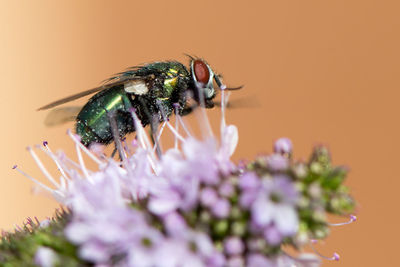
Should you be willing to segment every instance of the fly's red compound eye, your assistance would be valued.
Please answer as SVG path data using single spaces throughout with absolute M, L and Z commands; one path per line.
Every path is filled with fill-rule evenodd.
M 202 82 L 200 83 L 207 84 L 208 82 L 210 77 L 210 73 L 207 65 L 202 60 L 198 60 L 198 59 L 193 62 L 193 66 L 195 77 L 197 81 L 198 82 Z

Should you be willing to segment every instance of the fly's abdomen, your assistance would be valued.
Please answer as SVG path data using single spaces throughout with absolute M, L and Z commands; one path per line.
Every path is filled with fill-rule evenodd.
M 81 141 L 85 146 L 89 146 L 92 143 L 97 143 L 108 144 L 113 140 L 108 113 L 113 112 L 115 115 L 114 119 L 115 119 L 121 136 L 123 136 L 127 133 L 133 131 L 133 122 L 129 112 L 130 102 L 122 87 L 117 87 L 99 93 L 93 96 L 77 116 L 76 133 L 81 137 Z

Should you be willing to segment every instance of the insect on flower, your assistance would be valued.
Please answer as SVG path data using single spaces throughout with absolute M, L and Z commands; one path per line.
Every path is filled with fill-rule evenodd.
M 189 114 L 197 106 L 208 108 L 214 107 L 213 99 L 217 96 L 213 84 L 214 80 L 220 90 L 234 90 L 242 87 L 228 88 L 221 82 L 220 78 L 203 59 L 190 57 L 190 70 L 181 63 L 176 61 L 155 62 L 139 66 L 132 67 L 107 80 L 104 85 L 58 100 L 42 107 L 37 110 L 46 110 L 88 95 L 95 93 L 83 107 L 69 107 L 53 109 L 48 115 L 45 122 L 49 126 L 73 120 L 76 120 L 76 132 L 80 137 L 83 145 L 88 146 L 93 143 L 110 144 L 113 140 L 111 123 L 115 121 L 120 137 L 135 131 L 134 123 L 131 112 L 134 111 L 144 127 L 149 124 L 153 133 L 155 125 L 168 119 L 174 111 L 181 115 Z

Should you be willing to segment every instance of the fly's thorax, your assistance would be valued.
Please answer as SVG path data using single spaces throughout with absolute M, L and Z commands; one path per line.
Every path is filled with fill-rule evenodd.
M 163 83 L 163 87 L 165 91 L 165 95 L 168 97 L 170 97 L 172 95 L 173 91 L 177 89 L 179 74 L 179 70 L 175 68 L 170 68 L 165 75 L 167 75 L 166 76 Z
M 156 98 L 164 102 L 168 102 L 172 108 L 172 103 L 182 103 L 186 101 L 186 95 L 185 93 L 189 85 L 190 81 L 189 73 L 183 66 L 179 65 L 171 65 L 163 74 L 162 87 L 161 94 Z

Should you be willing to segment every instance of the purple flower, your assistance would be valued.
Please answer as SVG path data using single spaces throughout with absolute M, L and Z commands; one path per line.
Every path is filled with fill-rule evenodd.
M 152 227 L 145 227 L 141 229 L 140 228 L 132 236 L 132 241 L 130 247 L 126 248 L 125 252 L 129 255 L 128 257 L 129 261 L 134 262 L 136 265 L 140 263 L 143 266 L 153 266 L 159 263 L 161 261 L 154 256 L 157 252 L 160 246 L 165 240 L 163 235 L 158 231 Z
M 184 219 L 180 214 L 174 212 L 168 214 L 163 217 L 163 223 L 169 235 L 173 236 L 177 236 L 182 234 L 186 229 L 187 225 Z
M 221 139 L 216 139 L 209 130 L 204 131 L 204 140 L 195 139 L 183 126 L 180 132 L 167 121 L 163 122 L 161 128 L 168 126 L 175 136 L 175 147 L 160 155 L 152 145 L 137 117 L 133 114 L 136 132 L 135 145 L 119 153 L 127 156 L 120 162 L 95 156 L 81 144 L 76 136 L 70 135 L 76 144 L 79 164 L 74 163 L 65 156 L 59 156 L 51 153 L 46 142 L 47 153 L 56 161 L 62 175 L 59 183 L 51 177 L 34 154 L 40 168 L 56 189 L 41 185 L 49 191 L 72 210 L 71 220 L 65 228 L 64 233 L 68 240 L 77 246 L 79 257 L 98 266 L 111 266 L 118 257 L 118 266 L 150 266 L 181 267 L 266 266 L 316 266 L 320 261 L 303 255 L 295 259 L 282 252 L 270 255 L 268 251 L 278 250 L 284 238 L 295 236 L 299 227 L 298 209 L 304 207 L 299 205 L 299 193 L 296 189 L 293 181 L 283 174 L 289 169 L 292 144 L 288 138 L 280 138 L 275 142 L 273 154 L 246 166 L 236 167 L 230 159 L 238 143 L 238 132 L 235 126 L 225 124 L 225 119 L 221 119 Z M 52 266 L 58 259 L 50 248 L 40 247 L 35 256 L 35 263 L 42 266 Z M 98 164 L 100 171 L 92 172 L 86 168 L 81 155 L 82 150 Z M 307 192 L 318 201 L 322 195 L 317 184 L 309 187 Z M 303 177 L 308 171 L 304 166 L 303 174 L 293 178 Z M 175 122 L 181 123 L 179 114 Z M 93 151 L 99 151 L 99 147 L 92 147 Z M 74 165 L 70 170 L 64 166 Z M 294 237 L 292 242 L 298 245 Z M 181 134 L 184 128 L 186 135 Z M 225 94 L 222 90 L 222 100 Z
M 282 234 L 279 231 L 275 226 L 276 225 L 272 224 L 268 226 L 267 226 L 264 231 L 264 237 L 265 239 L 270 245 L 275 246 L 280 244 L 283 238 Z
M 242 191 L 240 195 L 239 196 L 239 202 L 241 206 L 245 208 L 249 208 L 255 200 L 257 198 L 257 194 L 259 190 L 261 185 L 261 181 L 260 179 L 255 173 L 251 172 L 247 172 L 240 176 L 239 179 L 239 187 Z
M 290 236 L 296 233 L 298 229 L 299 223 L 295 207 L 295 204 L 298 197 L 298 193 L 288 178 L 278 176 L 274 178 L 268 178 L 263 180 L 262 189 L 258 192 L 257 197 L 251 207 L 252 221 L 256 226 L 264 228 L 264 235 L 265 236 L 272 241 L 277 241 L 279 234 L 283 236 Z M 266 228 L 264 227 L 271 227 L 272 224 L 275 228 Z M 275 232 L 268 233 L 269 229 Z
M 245 190 L 251 190 L 258 189 L 258 188 L 260 184 L 260 180 L 258 176 L 255 173 L 251 172 L 245 172 L 239 179 L 239 185 L 240 189 Z
M 112 255 L 124 253 L 132 246 L 134 240 L 139 240 L 143 233 L 151 233 L 152 229 L 148 227 L 142 215 L 138 212 L 128 208 L 116 208 L 113 210 L 105 210 L 98 213 L 98 216 L 91 216 L 91 213 L 87 216 L 83 215 L 76 216 L 72 222 L 67 225 L 65 232 L 68 239 L 74 243 L 81 245 L 79 252 L 82 258 L 99 263 L 107 263 Z
M 247 258 L 247 265 L 245 266 L 252 267 L 276 267 L 276 265 L 269 259 L 263 255 L 259 254 L 250 254 Z
M 49 226 L 50 224 L 50 219 L 45 219 L 40 222 L 40 226 L 41 228 L 45 228 Z
M 216 216 L 218 218 L 225 218 L 229 215 L 231 206 L 229 202 L 229 201 L 224 198 L 221 198 L 214 204 L 211 210 L 212 214 Z
M 266 157 L 266 161 L 267 167 L 271 169 L 273 171 L 282 171 L 287 170 L 287 169 L 289 166 L 289 159 L 283 155 L 279 154 L 273 154 Z
M 189 249 L 188 243 L 183 239 L 171 239 L 162 241 L 158 246 L 152 253 L 150 258 L 145 258 L 146 262 L 139 261 L 138 254 L 135 254 L 134 248 L 130 251 L 133 253 L 128 255 L 128 262 L 125 266 L 159 266 L 172 267 L 176 266 L 189 267 L 204 267 L 204 260 L 199 254 L 195 253 Z
M 149 227 L 142 213 L 126 206 L 126 200 L 123 196 L 123 184 L 116 165 L 110 164 L 106 171 L 97 175 L 93 175 L 91 181 L 84 179 L 76 179 L 71 183 L 70 192 L 67 198 L 67 202 L 74 212 L 73 219 L 65 228 L 65 234 L 68 239 L 74 243 L 80 245 L 79 254 L 81 258 L 98 263 L 107 263 L 113 255 L 126 253 L 131 247 L 134 241 L 140 239 L 143 233 L 152 234 L 152 237 L 157 236 L 157 232 L 154 233 L 155 229 Z
M 257 190 L 250 190 L 246 191 L 243 191 L 240 196 L 239 199 L 240 206 L 244 208 L 248 209 L 256 199 L 257 197 Z
M 189 138 L 183 145 L 183 151 L 186 158 L 187 171 L 188 171 L 187 175 L 198 177 L 202 181 L 207 184 L 213 185 L 217 184 L 220 180 L 218 170 L 218 165 L 216 160 L 217 150 L 216 142 L 213 138 L 202 142 L 193 138 Z
M 243 258 L 240 256 L 235 256 L 230 258 L 229 258 L 226 265 L 228 267 L 241 267 L 245 266 L 245 262 Z
M 111 257 L 112 253 L 106 245 L 102 244 L 99 242 L 86 242 L 82 244 L 82 245 L 79 249 L 78 253 L 80 258 L 93 262 L 100 263 L 107 263 Z
M 208 258 L 206 262 L 206 266 L 215 267 L 221 267 L 225 266 L 226 260 L 225 256 L 220 252 L 215 252 L 209 257 Z
M 43 267 L 51 267 L 55 265 L 58 260 L 58 258 L 56 254 L 52 249 L 45 247 L 39 247 L 36 252 L 35 255 L 34 260 L 36 265 Z
M 157 215 L 163 215 L 176 211 L 179 207 L 181 203 L 182 199 L 178 191 L 168 190 L 167 189 L 163 192 L 159 192 L 159 194 L 151 196 L 149 201 L 148 208 L 151 212 Z
M 233 195 L 235 190 L 235 189 L 231 181 L 224 181 L 223 183 L 219 185 L 219 192 L 221 196 L 225 197 L 229 197 Z
M 231 255 L 235 255 L 243 253 L 244 249 L 244 245 L 242 241 L 239 237 L 228 237 L 224 242 L 224 247 L 226 254 Z
M 292 150 L 292 143 L 290 139 L 283 137 L 284 138 L 280 138 L 275 142 L 274 147 L 274 151 L 275 153 L 284 154 L 291 154 Z
M 228 173 L 236 168 L 234 164 L 231 162 L 230 158 L 233 154 L 236 148 L 238 141 L 238 130 L 236 126 L 232 125 L 227 125 L 229 126 L 221 127 L 221 139 L 220 143 L 221 143 L 218 153 L 217 157 L 217 161 L 221 172 L 225 174 L 229 174 Z
M 149 162 L 148 157 L 147 151 L 139 148 L 133 156 L 129 160 L 129 170 L 126 176 L 121 177 L 123 181 L 124 185 L 124 189 L 123 193 L 130 196 L 134 201 L 137 201 L 143 199 L 148 195 L 150 190 L 159 179 L 154 173 Z
M 207 207 L 210 207 L 216 203 L 218 199 L 218 195 L 214 188 L 209 187 L 203 188 L 200 194 L 200 200 L 203 205 Z

